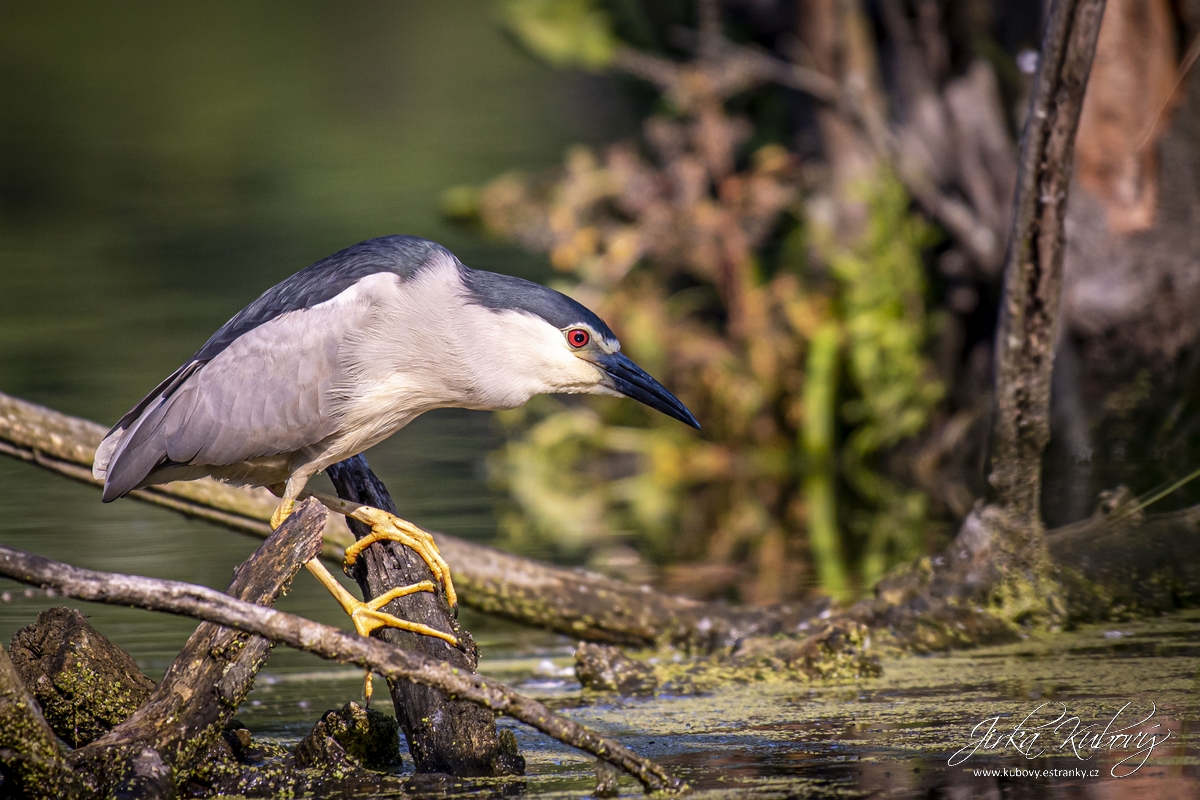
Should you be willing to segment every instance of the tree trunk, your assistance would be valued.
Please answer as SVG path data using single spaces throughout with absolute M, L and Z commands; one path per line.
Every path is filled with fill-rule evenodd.
M 1040 505 L 1043 454 L 1050 437 L 1050 394 L 1054 352 L 1057 339 L 1065 241 L 1064 222 L 1073 163 L 1075 138 L 1104 8 L 1104 0 L 1055 0 L 1050 12 L 1022 141 L 1014 219 L 1005 268 L 1001 318 L 996 340 L 996 411 L 991 440 L 990 503 L 1003 511 L 1010 550 L 1024 552 L 1031 563 L 1044 557 Z

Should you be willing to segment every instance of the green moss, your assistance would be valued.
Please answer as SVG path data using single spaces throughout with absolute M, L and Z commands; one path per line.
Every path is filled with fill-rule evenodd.
M 735 650 L 688 658 L 677 650 L 665 648 L 629 656 L 614 648 L 598 645 L 582 645 L 576 654 L 576 671 L 584 685 L 595 691 L 628 694 L 658 694 L 687 695 L 715 691 L 727 686 L 755 683 L 787 683 L 839 682 L 879 676 L 879 662 L 872 648 L 872 637 L 866 627 L 857 623 L 841 621 L 823 627 L 806 638 L 780 636 L 747 638 L 741 641 Z
M 48 719 L 52 720 L 58 734 L 74 746 L 81 746 L 99 737 L 133 714 L 149 695 L 150 688 L 141 684 L 114 682 L 89 667 L 85 655 L 80 655 L 65 666 L 55 677 L 54 693 L 39 693 L 39 699 L 43 704 Z

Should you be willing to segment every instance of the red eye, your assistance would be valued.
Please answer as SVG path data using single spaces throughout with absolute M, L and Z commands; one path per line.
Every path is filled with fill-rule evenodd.
M 574 348 L 581 348 L 588 344 L 590 337 L 588 331 L 581 329 L 572 329 L 567 334 L 568 341 Z

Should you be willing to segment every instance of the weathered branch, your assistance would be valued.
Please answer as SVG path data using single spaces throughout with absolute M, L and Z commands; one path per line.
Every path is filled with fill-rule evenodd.
M 328 659 L 372 669 L 392 681 L 412 681 L 508 715 L 560 741 L 609 762 L 637 778 L 647 790 L 679 791 L 686 785 L 649 760 L 497 682 L 478 675 L 470 675 L 417 654 L 408 653 L 378 639 L 361 637 L 284 612 L 237 600 L 214 590 L 186 583 L 80 569 L 0 545 L 0 574 L 33 585 L 50 587 L 69 596 L 96 602 L 137 607 L 189 616 L 261 636 Z
M 251 689 L 255 677 L 268 658 L 273 644 L 268 640 L 205 621 L 194 632 L 147 701 L 128 718 L 100 739 L 71 753 L 71 766 L 106 788 L 122 784 L 133 770 L 134 758 L 146 759 L 146 750 L 155 752 L 162 768 L 155 771 L 168 786 L 159 789 L 169 795 L 178 771 L 185 771 L 205 753 Z M 321 533 L 327 512 L 316 500 L 308 500 L 238 568 L 227 595 L 260 606 L 271 606 L 300 568 L 320 551 Z
M 494 714 L 476 704 L 453 700 L 435 689 L 405 681 L 389 682 L 396 714 L 418 771 L 447 773 L 458 776 L 492 776 L 524 773 L 524 759 L 518 754 L 515 740 L 498 735 Z M 419 592 L 395 600 L 382 609 L 401 618 L 453 634 L 460 640 L 458 649 L 439 639 L 390 628 L 383 629 L 376 635 L 409 652 L 419 653 L 469 674 L 477 672 L 478 652 L 470 633 L 457 624 L 442 593 Z M 393 542 L 375 544 L 365 550 L 352 571 L 366 599 L 382 596 L 390 590 L 435 579 L 425 562 L 413 550 Z M 327 472 L 340 498 L 398 514 L 394 501 L 361 455 L 331 466 Z M 369 526 L 348 519 L 352 531 L 360 538 L 370 532 Z
M 451 569 L 463 604 L 493 614 L 591 641 L 642 646 L 664 641 L 707 647 L 731 644 L 747 634 L 770 635 L 786 631 L 823 610 L 822 602 L 764 609 L 733 608 L 721 603 L 702 603 L 578 570 L 557 567 L 437 533 L 437 541 Z M 90 470 L 95 450 L 106 431 L 99 425 L 0 393 L 0 452 L 98 488 Z M 268 520 L 279 501 L 264 489 L 242 489 L 207 479 L 152 487 L 134 492 L 131 497 L 262 538 L 270 534 Z M 325 531 L 323 556 L 340 566 L 344 547 L 355 540 L 340 515 L 331 515 Z

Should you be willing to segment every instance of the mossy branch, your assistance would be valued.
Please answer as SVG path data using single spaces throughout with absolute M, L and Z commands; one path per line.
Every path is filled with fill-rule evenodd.
M 79 796 L 79 787 L 67 766 L 54 734 L 44 718 L 35 700 L 31 697 L 4 648 L 0 646 L 0 794 L 15 796 L 71 798 Z
M 186 771 L 198 762 L 249 693 L 258 672 L 266 662 L 272 647 L 271 641 L 205 622 L 197 628 L 144 704 L 104 736 L 74 751 L 68 760 L 74 770 L 93 781 L 109 787 L 117 776 L 135 772 L 132 763 L 152 749 L 163 768 L 159 780 L 170 787 L 174 773 Z M 308 500 L 238 569 L 227 591 L 231 598 L 265 607 L 273 604 L 303 564 L 318 553 L 327 512 L 316 500 Z

